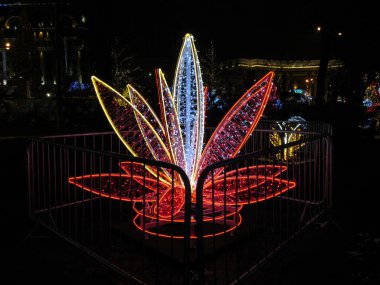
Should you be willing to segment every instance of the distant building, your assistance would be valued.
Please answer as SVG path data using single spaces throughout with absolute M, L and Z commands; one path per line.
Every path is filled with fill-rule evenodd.
M 53 3 L 15 3 L 13 4 L 0 4 L 0 68 L 0 84 L 3 89 L 14 87 L 18 87 L 20 96 L 24 94 L 29 98 L 49 94 L 49 90 L 55 91 L 57 83 L 57 58 L 60 58 L 62 87 L 66 89 L 83 87 L 83 79 L 85 71 L 83 61 L 85 50 L 84 37 L 87 30 L 85 16 L 71 10 L 70 4 L 60 4 L 59 10 Z M 57 23 L 59 27 L 60 34 L 57 36 Z M 60 47 L 56 48 L 58 43 Z
M 256 78 L 261 74 L 271 71 L 275 71 L 275 79 L 274 81 L 277 87 L 283 93 L 304 93 L 315 98 L 316 90 L 316 83 L 320 60 L 278 60 L 256 59 L 235 59 L 233 60 L 225 61 L 220 64 L 220 69 L 233 80 L 242 80 L 238 78 Z M 344 66 L 343 61 L 337 60 L 330 60 L 328 64 L 328 72 L 338 72 L 342 70 Z

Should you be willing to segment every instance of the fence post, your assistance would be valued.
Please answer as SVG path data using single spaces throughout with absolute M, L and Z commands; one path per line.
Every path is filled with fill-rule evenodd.
M 208 173 L 207 170 L 203 170 L 198 180 L 196 187 L 196 203 L 194 211 L 195 218 L 196 224 L 196 235 L 197 243 L 196 241 L 197 253 L 196 264 L 197 284 L 204 284 L 204 251 L 203 228 L 203 186 L 205 178 L 204 173 Z
M 185 206 L 184 229 L 184 268 L 185 272 L 184 277 L 184 284 L 190 284 L 190 257 L 191 235 L 191 189 L 190 182 L 187 176 L 183 170 L 183 172 L 179 172 L 183 180 L 185 188 Z

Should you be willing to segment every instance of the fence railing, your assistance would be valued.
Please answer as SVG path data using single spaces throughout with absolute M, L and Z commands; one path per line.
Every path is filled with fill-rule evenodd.
M 331 142 L 329 136 L 319 135 L 302 139 L 295 142 L 269 149 L 259 151 L 210 165 L 202 173 L 199 178 L 196 191 L 197 251 L 197 262 L 200 284 L 233 284 L 241 280 L 272 255 L 298 233 L 302 229 L 325 211 L 331 204 L 331 150 Z M 286 151 L 288 154 L 285 161 L 284 155 Z
M 184 171 L 176 165 L 114 153 L 94 150 L 36 139 L 31 141 L 28 151 L 28 163 L 29 211 L 31 218 L 96 258 L 138 284 L 149 284 L 161 282 L 168 284 L 189 284 L 190 226 L 191 198 L 189 181 Z M 175 193 L 174 182 L 179 177 L 184 182 L 183 223 L 176 225 L 178 230 L 182 232 L 183 239 L 177 241 L 169 232 L 166 239 L 161 239 L 155 230 L 173 221 L 159 214 L 159 202 L 164 196 L 168 200 L 172 200 Z M 158 182 L 163 179 L 165 173 L 165 188 Z M 78 142 L 78 137 L 72 138 Z M 170 206 L 165 211 L 171 211 Z
M 289 122 L 260 122 L 238 157 L 208 166 L 200 175 L 196 189 L 191 189 L 189 180 L 182 169 L 173 164 L 129 156 L 126 149 L 114 133 L 95 133 L 45 137 L 31 140 L 28 151 L 29 206 L 31 218 L 83 250 L 137 284 L 233 284 L 239 282 L 326 210 L 331 205 L 331 128 L 326 124 L 305 124 L 301 129 Z M 207 128 L 205 138 L 210 137 L 212 130 Z M 282 128 L 275 127 L 282 123 Z

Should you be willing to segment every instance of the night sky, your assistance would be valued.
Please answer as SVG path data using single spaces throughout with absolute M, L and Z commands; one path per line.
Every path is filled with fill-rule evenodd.
M 370 1 L 362 1 L 353 5 L 346 1 L 295 1 L 282 1 L 277 3 L 269 1 L 230 1 L 226 2 L 214 1 L 136 1 L 105 1 L 104 5 L 98 6 L 75 2 L 88 16 L 88 24 L 92 40 L 96 44 L 100 54 L 105 51 L 116 36 L 126 43 L 131 50 L 140 57 L 156 58 L 175 62 L 184 33 L 190 32 L 195 36 L 198 50 L 204 52 L 212 40 L 219 60 L 239 58 L 298 59 L 318 59 L 321 53 L 321 34 L 316 31 L 316 26 L 321 25 L 331 30 L 330 53 L 332 58 L 340 58 L 353 65 L 362 68 L 376 68 L 379 64 L 380 42 L 378 38 L 380 34 L 380 23 L 377 19 L 377 12 Z M 343 32 L 342 38 L 337 36 L 338 32 Z
M 379 11 L 373 1 L 340 1 L 323 0 L 301 1 L 253 1 L 231 0 L 221 1 L 213 0 L 173 1 L 157 0 L 153 1 L 141 0 L 109 0 L 100 2 L 84 0 L 28 0 L 24 2 L 61 2 L 70 3 L 70 13 L 85 14 L 88 28 L 87 42 L 99 61 L 105 60 L 105 55 L 116 38 L 137 56 L 143 58 L 175 62 L 185 33 L 192 33 L 196 40 L 196 45 L 200 53 L 204 53 L 212 40 L 218 60 L 223 60 L 239 58 L 258 58 L 291 60 L 302 59 L 320 59 L 322 48 L 322 40 L 321 33 L 316 31 L 318 24 L 330 32 L 330 57 L 342 59 L 350 66 L 362 69 L 379 69 L 380 61 L 378 54 L 380 50 L 380 22 L 378 18 Z M 337 36 L 338 32 L 344 33 L 342 37 Z M 2 1 L 6 3 L 13 3 L 16 1 Z

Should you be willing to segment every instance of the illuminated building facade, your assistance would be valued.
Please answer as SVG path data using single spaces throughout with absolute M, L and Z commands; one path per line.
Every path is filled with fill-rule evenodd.
M 74 88 L 80 89 L 83 84 L 83 79 L 87 75 L 83 69 L 83 59 L 85 51 L 84 38 L 87 30 L 85 16 L 78 13 L 72 13 L 70 5 L 62 5 L 57 9 L 56 4 L 46 3 L 16 3 L 12 4 L 0 4 L 0 65 L 1 69 L 0 76 L 0 83 L 3 89 L 21 87 L 20 95 L 24 94 L 25 87 L 27 98 L 38 97 L 50 90 L 54 91 L 57 84 L 57 66 L 60 66 L 62 85 L 66 89 Z M 57 31 L 57 24 L 59 28 L 59 35 Z M 61 60 L 57 65 L 57 58 Z
M 291 93 L 303 93 L 314 98 L 316 94 L 316 84 L 320 60 L 279 60 L 257 59 L 233 59 L 235 60 L 225 61 L 220 64 L 220 68 L 226 76 L 232 82 L 236 82 L 251 78 L 257 78 L 257 76 L 273 70 L 276 75 L 274 81 L 277 87 L 282 94 Z M 329 61 L 328 66 L 328 73 L 334 73 L 342 71 L 344 67 L 343 61 L 334 59 Z M 331 87 L 331 83 L 329 81 L 327 87 Z M 236 84 L 244 84 L 240 82 Z

